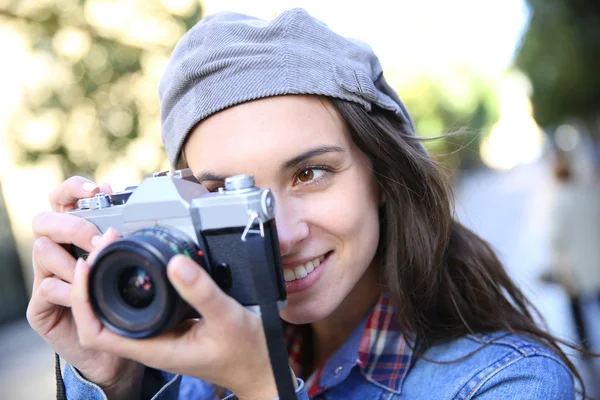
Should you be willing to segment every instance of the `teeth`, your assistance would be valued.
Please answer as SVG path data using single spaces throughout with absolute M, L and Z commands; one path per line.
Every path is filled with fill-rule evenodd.
M 302 265 L 297 266 L 293 269 L 284 269 L 284 281 L 289 282 L 297 279 L 301 279 L 305 277 L 317 268 L 321 263 L 324 260 L 325 256 L 321 256 Z
M 313 271 L 315 267 L 313 263 L 314 262 L 309 261 L 305 266 L 307 273 L 309 273 Z M 318 264 L 317 265 L 318 267 Z
M 305 266 L 299 266 L 294 269 L 294 272 L 296 279 L 300 279 L 306 277 L 308 274 L 308 272 Z
M 293 270 L 289 269 L 284 269 L 284 280 L 287 282 L 295 280 L 295 275 Z

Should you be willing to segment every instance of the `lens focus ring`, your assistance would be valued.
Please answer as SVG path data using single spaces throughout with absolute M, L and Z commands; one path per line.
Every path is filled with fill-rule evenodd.
M 190 309 L 169 282 L 166 271 L 169 260 L 177 254 L 185 254 L 202 266 L 202 261 L 199 256 L 196 244 L 185 234 L 173 228 L 155 227 L 141 230 L 110 244 L 99 253 L 92 268 L 89 282 L 91 303 L 96 314 L 103 324 L 113 331 L 121 335 L 134 338 L 151 337 L 169 329 L 183 319 Z

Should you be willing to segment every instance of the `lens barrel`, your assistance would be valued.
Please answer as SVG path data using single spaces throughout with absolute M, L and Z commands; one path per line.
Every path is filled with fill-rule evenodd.
M 110 244 L 99 253 L 92 266 L 89 281 L 90 300 L 95 313 L 105 326 L 123 336 L 134 338 L 144 338 L 154 336 L 171 328 L 184 319 L 195 316 L 191 307 L 184 302 L 168 280 L 166 271 L 169 260 L 177 254 L 185 254 L 205 268 L 201 259 L 198 255 L 198 248 L 185 234 L 172 228 L 156 227 L 141 230 Z

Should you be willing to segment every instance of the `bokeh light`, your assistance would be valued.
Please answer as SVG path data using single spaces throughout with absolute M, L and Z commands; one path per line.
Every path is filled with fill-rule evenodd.
M 578 131 L 573 125 L 563 124 L 558 127 L 555 132 L 555 141 L 557 145 L 561 150 L 566 151 L 571 151 L 575 149 L 579 143 L 580 135 Z
M 91 36 L 84 30 L 68 27 L 59 30 L 53 37 L 53 43 L 54 47 L 58 53 L 72 62 L 76 62 L 83 58 L 89 51 L 91 46 Z
M 500 103 L 500 118 L 482 142 L 480 150 L 482 160 L 490 167 L 502 170 L 507 170 L 522 164 L 530 163 L 541 157 L 544 144 L 544 136 L 541 130 L 537 125 L 532 115 L 532 109 L 528 95 L 530 88 L 526 78 L 521 75 L 508 75 L 502 80 L 499 93 Z

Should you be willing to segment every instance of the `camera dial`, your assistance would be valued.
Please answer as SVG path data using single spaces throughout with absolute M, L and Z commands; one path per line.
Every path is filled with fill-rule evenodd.
M 234 191 L 249 189 L 253 189 L 255 186 L 255 181 L 252 175 L 241 174 L 236 176 L 227 177 L 225 180 L 225 190 L 229 192 Z

